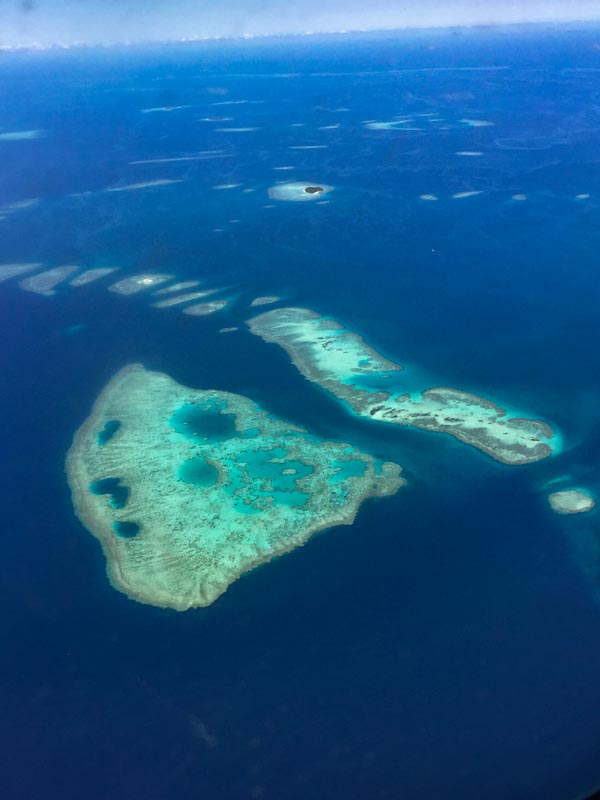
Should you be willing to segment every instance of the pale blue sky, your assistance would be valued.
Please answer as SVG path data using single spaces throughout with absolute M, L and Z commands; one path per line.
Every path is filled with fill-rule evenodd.
M 600 20 L 600 0 L 300 0 L 296 2 L 289 0 L 0 0 L 0 45 L 70 43 L 76 41 L 111 42 L 175 39 L 190 37 L 258 35 L 367 29 L 460 25 L 530 21 Z

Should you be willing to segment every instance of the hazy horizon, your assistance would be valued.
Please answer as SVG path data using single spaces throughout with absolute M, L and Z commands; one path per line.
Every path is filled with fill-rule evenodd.
M 485 8 L 476 0 L 421 0 L 418 4 L 388 0 L 371 0 L 367 8 L 364 0 L 332 0 L 326 5 L 318 0 L 310 0 L 291 6 L 281 0 L 232 0 L 225 9 L 215 4 L 208 6 L 195 0 L 160 0 L 150 3 L 139 0 L 0 0 L 0 46 L 7 47 L 79 43 L 104 44 L 202 38 L 222 38 L 390 29 L 407 29 L 523 23 L 555 23 L 575 21 L 600 21 L 600 3 L 596 0 L 529 0 L 486 3 Z

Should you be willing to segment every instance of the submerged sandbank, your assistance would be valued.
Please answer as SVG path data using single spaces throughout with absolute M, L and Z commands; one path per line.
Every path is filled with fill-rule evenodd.
M 70 285 L 74 287 L 81 287 L 98 280 L 108 275 L 113 273 L 119 269 L 118 267 L 112 267 L 108 268 L 96 268 L 85 271 L 70 281 Z
M 209 289 L 211 290 L 206 290 L 170 296 L 165 299 L 155 302 L 152 305 L 157 308 L 165 308 L 193 301 L 194 300 L 209 296 L 218 291 L 218 289 Z
M 223 299 L 221 300 L 216 300 L 192 305 L 182 309 L 182 313 L 194 316 L 204 316 L 212 314 L 221 310 L 227 306 L 229 300 Z
M 158 285 L 172 279 L 174 276 L 170 274 L 162 274 L 142 273 L 125 278 L 109 286 L 109 291 L 122 295 L 128 296 Z
M 278 296 L 259 296 L 252 300 L 249 307 L 257 307 L 271 304 L 279 302 L 282 299 Z
M 176 292 L 185 290 L 199 285 L 201 281 L 195 280 L 177 282 L 159 290 L 153 294 L 159 295 L 163 295 Z
M 0 133 L 0 142 L 25 141 L 39 139 L 42 135 L 42 131 L 38 129 L 32 130 L 13 131 Z
M 68 277 L 79 269 L 79 266 L 69 265 L 54 268 L 32 276 L 20 281 L 19 285 L 22 289 L 42 295 L 47 296 L 51 296 L 55 294 L 54 288 L 61 283 L 65 281 Z
M 33 271 L 40 268 L 43 264 L 39 263 L 9 263 L 9 264 L 0 264 L 0 282 L 2 282 L 10 279 Z

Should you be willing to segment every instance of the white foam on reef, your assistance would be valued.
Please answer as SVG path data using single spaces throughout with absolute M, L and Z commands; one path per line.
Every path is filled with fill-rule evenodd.
M 178 295 L 153 303 L 153 307 L 160 308 L 165 308 L 193 301 L 205 297 L 209 296 L 220 290 L 217 289 L 206 290 Z
M 182 183 L 186 179 L 158 179 L 151 181 L 134 183 L 126 185 L 107 188 L 105 191 L 110 192 L 116 192 L 135 191 L 149 188 L 153 188 Z
M 42 130 L 25 130 L 23 131 L 16 131 L 0 133 L 0 141 L 8 142 L 11 141 L 22 141 L 38 139 L 42 136 Z
M 144 273 L 128 277 L 108 287 L 111 292 L 123 295 L 129 295 L 134 294 L 165 282 L 172 279 L 174 275 L 168 274 L 160 274 Z
M 288 171 L 296 169 L 294 168 L 296 167 L 290 165 L 286 165 L 284 166 L 276 166 L 272 168 L 275 171 Z
M 197 304 L 182 309 L 182 313 L 193 316 L 206 316 L 219 311 L 226 307 L 228 303 L 228 300 L 216 300 Z
M 420 128 L 409 128 L 403 127 L 412 122 L 412 118 L 404 118 L 402 119 L 387 121 L 368 121 L 364 123 L 366 128 L 372 130 L 423 130 Z
M 250 101 L 246 100 L 229 100 L 225 101 L 216 101 L 211 103 L 211 105 L 216 106 L 222 106 L 241 105 L 246 104 Z
M 583 194 L 577 194 L 575 197 L 575 199 L 579 200 L 588 199 L 590 198 L 590 194 L 586 193 L 581 193 Z
M 454 155 L 465 157 L 476 157 L 481 156 L 484 154 L 480 151 L 457 151 Z
M 12 263 L 8 264 L 0 264 L 0 282 L 8 280 L 12 278 L 35 270 L 43 265 L 40 263 Z
M 199 285 L 200 281 L 196 280 L 192 280 L 188 281 L 178 282 L 166 287 L 159 290 L 154 293 L 156 295 L 163 295 L 174 292 L 182 291 Z
M 219 333 L 223 334 L 237 331 L 240 329 L 237 327 L 234 326 L 230 327 L 226 327 L 219 329 Z
M 420 199 L 424 201 L 437 201 L 438 197 L 436 195 L 432 194 L 423 194 L 419 196 Z
M 118 267 L 112 267 L 108 268 L 96 268 L 85 271 L 70 281 L 70 285 L 74 287 L 80 287 L 100 279 L 118 270 Z
M 78 270 L 79 266 L 66 265 L 51 269 L 22 280 L 19 285 L 22 289 L 45 296 L 51 296 L 55 294 L 54 289 L 57 285 L 65 281 L 67 277 Z
M 26 199 L 9 203 L 6 204 L 0 207 L 0 213 L 13 213 L 33 207 L 40 203 L 40 198 L 29 198 L 31 199 Z
M 141 113 L 148 114 L 148 113 L 165 112 L 170 112 L 183 109 L 192 108 L 192 105 L 181 105 L 177 106 L 170 106 L 156 107 L 141 109 Z
M 232 157 L 231 154 L 224 153 L 221 149 L 216 151 L 208 151 L 186 156 L 171 157 L 137 160 L 128 162 L 131 165 L 141 165 L 162 164 L 171 163 L 190 162 Z
M 239 183 L 233 183 L 231 184 L 222 184 L 216 185 L 211 188 L 214 190 L 228 190 L 241 187 L 243 185 Z
M 285 183 L 277 184 L 269 188 L 268 194 L 271 199 L 283 201 L 300 202 L 314 200 L 332 191 L 334 187 L 318 183 L 296 182 Z M 312 189 L 317 191 L 310 191 Z
M 468 191 L 456 193 L 452 195 L 452 199 L 462 199 L 470 197 L 481 194 L 482 193 L 481 189 L 476 191 Z
M 473 119 L 469 119 L 463 118 L 458 121 L 470 127 L 487 127 L 494 126 L 493 122 L 487 120 Z

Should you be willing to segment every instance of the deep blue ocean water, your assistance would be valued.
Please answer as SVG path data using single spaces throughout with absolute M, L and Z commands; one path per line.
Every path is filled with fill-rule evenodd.
M 44 297 L 21 291 L 16 280 L 0 284 L 3 458 L 0 656 L 0 795 L 3 799 L 240 798 L 425 798 L 521 800 L 576 798 L 600 783 L 600 568 L 592 550 L 600 535 L 599 515 L 557 518 L 546 507 L 544 485 L 561 476 L 600 493 L 599 213 L 600 111 L 600 29 L 566 27 L 281 40 L 3 55 L 0 64 L 0 131 L 41 130 L 36 140 L 0 141 L 0 205 L 38 197 L 35 207 L 6 212 L 0 223 L 0 260 L 163 271 L 228 289 L 231 307 L 206 319 L 151 307 L 148 294 L 125 298 L 106 292 L 108 280 Z M 185 385 L 244 393 L 279 416 L 403 464 L 410 484 L 391 499 L 366 502 L 354 524 L 316 536 L 304 547 L 241 578 L 211 607 L 181 614 L 136 604 L 109 587 L 99 546 L 73 516 L 63 461 L 73 435 L 110 376 L 131 361 L 165 372 Z M 529 467 L 509 469 L 445 437 L 361 421 L 296 372 L 283 351 L 252 336 L 243 326 L 257 294 L 273 294 L 340 319 L 383 353 L 429 381 L 475 391 L 553 422 L 565 436 L 562 454 Z M 330 204 L 273 203 L 266 192 L 279 179 L 334 185 Z M 422 131 L 372 131 L 363 122 L 427 113 Z M 185 182 L 137 191 L 105 192 L 106 188 L 166 178 Z M 208 152 L 213 157 L 195 161 L 131 164 Z M 461 119 L 491 120 L 494 126 L 468 127 Z M 220 132 L 219 127 L 257 127 L 257 131 Z M 140 113 L 161 106 L 191 106 L 172 111 Z M 219 334 L 225 325 L 240 325 L 238 333 Z M 482 191 L 475 197 L 451 199 L 463 191 Z

